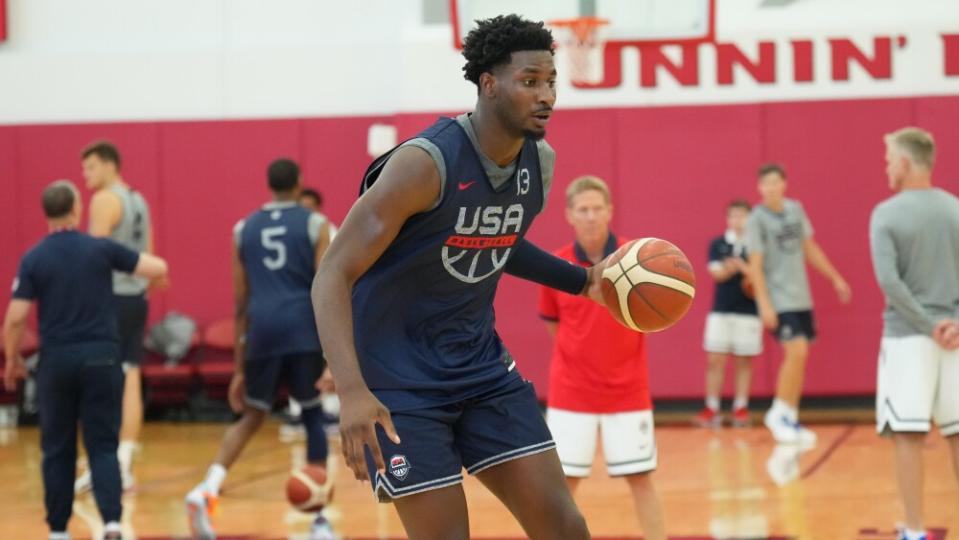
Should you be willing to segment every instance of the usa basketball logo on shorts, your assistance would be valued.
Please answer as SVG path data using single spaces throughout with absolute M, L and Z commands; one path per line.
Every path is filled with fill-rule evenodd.
M 400 480 L 404 480 L 408 475 L 411 468 L 404 455 L 395 455 L 390 458 L 390 471 L 393 476 Z
M 512 247 L 517 241 L 523 225 L 524 209 L 522 204 L 513 204 L 505 208 L 501 206 L 473 207 L 460 207 L 454 234 L 447 239 L 442 248 L 442 259 L 445 269 L 457 280 L 467 283 L 477 283 L 493 275 L 504 267 L 508 259 Z

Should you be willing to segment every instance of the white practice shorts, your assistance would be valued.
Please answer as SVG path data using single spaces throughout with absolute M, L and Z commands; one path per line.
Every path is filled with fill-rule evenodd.
M 565 475 L 573 477 L 588 477 L 596 451 L 597 431 L 601 434 L 608 475 L 621 476 L 649 472 L 657 467 L 657 453 L 655 441 L 653 416 L 651 410 L 603 414 L 585 413 L 549 408 L 547 412 L 547 424 L 552 434 Z
M 879 360 L 876 403 L 877 411 L 877 430 L 883 434 L 887 429 L 893 432 L 929 432 L 933 418 L 944 436 L 959 434 L 959 356 L 959 351 L 944 351 L 928 336 L 917 335 L 905 337 L 882 339 Z
M 710 312 L 706 320 L 704 342 L 704 349 L 711 353 L 732 354 L 738 356 L 758 356 L 763 350 L 763 335 L 761 319 L 757 316 L 731 313 L 720 313 Z

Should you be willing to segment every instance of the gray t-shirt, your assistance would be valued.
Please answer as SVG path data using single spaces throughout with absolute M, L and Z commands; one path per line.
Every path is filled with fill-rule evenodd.
M 884 315 L 884 337 L 903 337 L 913 335 L 930 335 L 936 323 L 942 319 L 959 316 L 959 199 L 949 193 L 939 189 L 905 190 L 881 203 L 873 211 L 870 223 L 870 245 L 875 274 L 886 299 Z
M 110 233 L 109 238 L 122 245 L 139 253 L 146 251 L 151 230 L 151 221 L 149 209 L 145 200 L 141 194 L 124 185 L 115 184 L 109 188 L 120 200 L 122 205 L 122 212 L 120 220 Z M 130 296 L 144 294 L 150 281 L 129 273 L 113 271 L 113 290 L 115 295 Z
M 498 189 L 504 184 L 508 182 L 515 172 L 516 166 L 516 160 L 502 168 L 486 156 L 481 150 L 467 112 L 456 117 L 457 123 L 463 128 L 471 142 L 480 160 L 486 174 L 494 188 Z M 442 200 L 444 193 L 446 181 L 446 169 L 444 157 L 438 147 L 426 138 L 414 138 L 405 142 L 400 146 L 411 146 L 423 149 L 430 155 L 436 164 L 440 177 L 440 192 L 439 196 L 430 209 L 436 208 Z M 555 165 L 555 152 L 545 140 L 541 139 L 537 143 L 544 192 L 543 205 L 544 210 L 552 182 Z
M 763 270 L 770 298 L 775 310 L 779 313 L 812 310 L 812 301 L 806 269 L 803 245 L 805 240 L 813 236 L 813 228 L 800 203 L 794 200 L 785 199 L 782 212 L 776 212 L 761 204 L 754 207 L 747 222 L 746 233 L 746 246 L 748 253 L 763 254 Z

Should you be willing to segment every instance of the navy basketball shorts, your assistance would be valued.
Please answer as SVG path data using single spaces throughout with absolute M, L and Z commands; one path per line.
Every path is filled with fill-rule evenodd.
M 321 351 L 297 353 L 278 356 L 251 357 L 246 359 L 244 367 L 244 376 L 246 389 L 245 402 L 251 407 L 265 411 L 270 411 L 276 399 L 277 392 L 281 384 L 285 385 L 291 395 L 305 408 L 320 406 L 320 395 L 315 383 L 321 376 L 325 367 L 325 360 Z
M 811 342 L 814 341 L 817 335 L 813 313 L 810 309 L 805 311 L 784 312 L 778 314 L 779 324 L 774 333 L 777 340 L 781 342 L 789 341 L 793 339 L 804 338 Z
M 462 469 L 473 475 L 505 462 L 550 450 L 556 447 L 540 410 L 532 384 L 519 377 L 503 386 L 474 398 L 448 405 L 393 413 L 392 420 L 402 442 L 398 446 L 388 439 L 381 427 L 377 426 L 378 440 L 386 467 L 386 474 L 378 474 L 368 449 L 366 454 L 368 468 L 374 492 L 380 502 L 462 483 Z
M 145 353 L 143 341 L 148 312 L 148 304 L 144 294 L 137 295 L 114 295 L 114 302 L 116 311 L 120 358 L 124 367 L 140 367 Z

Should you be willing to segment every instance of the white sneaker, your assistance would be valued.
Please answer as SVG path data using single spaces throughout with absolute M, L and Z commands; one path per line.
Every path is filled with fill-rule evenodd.
M 125 493 L 132 490 L 136 483 L 135 478 L 131 471 L 127 471 L 121 470 L 121 476 L 122 488 Z
M 800 474 L 799 458 L 802 450 L 794 444 L 790 443 L 782 443 L 776 445 L 766 463 L 766 469 L 768 474 L 774 483 L 779 486 L 783 486 L 788 484 L 799 478 Z
M 764 418 L 764 424 L 770 431 L 777 443 L 784 444 L 798 444 L 804 447 L 810 447 L 815 445 L 817 440 L 816 434 L 786 415 L 770 409 L 766 414 Z
M 215 506 L 217 497 L 203 490 L 203 486 L 201 484 L 189 492 L 185 498 L 185 502 L 191 530 L 194 539 L 203 540 L 215 540 L 216 536 L 212 524 L 210 517 Z
M 318 514 L 311 527 L 309 539 L 312 540 L 339 540 L 339 537 L 335 533 L 330 523 L 322 514 Z

